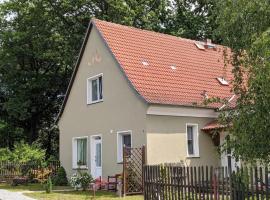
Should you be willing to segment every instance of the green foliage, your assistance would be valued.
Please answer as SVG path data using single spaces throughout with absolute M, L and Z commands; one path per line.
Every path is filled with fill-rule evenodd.
M 8 148 L 4 148 L 0 149 L 0 160 L 6 161 L 19 162 L 35 162 L 40 163 L 44 161 L 45 159 L 45 151 L 38 146 L 36 145 L 29 145 L 23 142 L 19 142 L 21 143 L 16 143 L 14 146 L 14 148 L 11 152 Z
M 52 182 L 51 177 L 49 177 L 46 183 L 45 187 L 46 193 L 51 193 L 52 191 Z
M 235 110 L 225 111 L 221 114 L 221 121 L 227 124 L 231 125 L 228 130 L 232 135 L 225 145 L 223 149 L 232 149 L 235 157 L 240 157 L 243 161 L 254 162 L 258 161 L 269 163 L 270 159 L 270 136 L 269 127 L 270 115 L 269 111 L 270 107 L 270 53 L 269 49 L 270 43 L 270 6 L 269 1 L 263 0 L 256 0 L 252 1 L 244 0 L 237 1 L 229 0 L 220 2 L 220 14 L 218 18 L 220 20 L 219 33 L 222 35 L 224 43 L 232 47 L 233 52 L 231 62 L 234 67 L 234 82 L 233 91 L 238 97 Z
M 119 0 L 115 1 L 85 0 L 70 1 L 64 0 L 60 1 L 42 0 L 10 0 L 0 2 L 0 111 L 0 147 L 8 147 L 12 148 L 15 143 L 23 139 L 30 144 L 37 140 L 46 150 L 47 158 L 51 155 L 57 157 L 58 147 L 58 130 L 53 126 L 58 113 L 77 57 L 90 19 L 92 17 L 145 29 L 196 39 L 213 38 L 212 31 L 216 25 L 215 0 L 208 0 L 204 1 L 198 0 Z
M 70 178 L 70 182 L 71 186 L 75 188 L 76 190 L 80 188 L 81 188 L 85 191 L 89 186 L 90 183 L 94 181 L 93 177 L 88 173 L 84 171 L 81 171 L 79 168 L 78 173 L 73 174 Z
M 212 39 L 219 42 L 219 38 L 218 34 L 213 35 L 213 31 L 217 26 L 216 17 L 217 13 L 216 9 L 217 5 L 217 1 L 213 0 L 176 0 L 172 2 L 172 14 L 169 18 L 169 21 L 167 22 L 166 31 L 164 32 L 171 34 L 184 37 L 198 40 L 207 38 Z
M 57 172 L 55 176 L 53 178 L 52 176 L 52 181 L 54 185 L 59 186 L 64 186 L 68 185 L 68 182 L 66 172 L 64 168 L 62 167 L 60 167 Z
M 3 161 L 10 161 L 12 156 L 11 157 L 12 153 L 8 148 L 1 148 L 0 151 L 0 160 Z
M 89 185 L 93 180 L 92 176 L 88 173 L 86 172 L 85 172 L 81 174 L 80 181 L 81 186 L 84 192 L 89 186 Z

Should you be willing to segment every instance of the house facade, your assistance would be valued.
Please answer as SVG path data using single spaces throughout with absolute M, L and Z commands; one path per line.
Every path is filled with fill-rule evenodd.
M 93 19 L 90 23 L 63 105 L 58 118 L 58 124 L 60 132 L 60 159 L 69 176 L 79 167 L 89 171 L 95 178 L 100 176 L 104 177 L 122 172 L 122 152 L 123 146 L 137 147 L 146 146 L 147 164 L 172 163 L 182 162 L 186 165 L 211 165 L 216 166 L 229 164 L 222 160 L 217 150 L 217 145 L 209 131 L 218 115 L 218 109 L 223 105 L 217 104 L 206 104 L 202 103 L 210 97 L 232 98 L 230 82 L 232 77 L 230 66 L 224 69 L 223 54 L 223 47 L 207 43 L 189 40 L 167 35 L 138 29 Z M 216 140 L 223 140 L 222 136 Z

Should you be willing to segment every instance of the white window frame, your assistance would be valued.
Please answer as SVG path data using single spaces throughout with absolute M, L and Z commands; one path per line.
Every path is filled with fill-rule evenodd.
M 88 106 L 90 104 L 99 103 L 97 102 L 102 102 L 104 98 L 104 94 L 103 90 L 104 86 L 103 81 L 104 83 L 103 78 L 103 73 L 99 73 L 101 74 L 98 74 L 94 76 L 87 78 L 87 102 Z M 101 99 L 95 100 L 97 101 L 92 101 L 92 81 L 96 79 L 98 80 L 99 76 L 100 77 L 102 77 L 102 99 Z M 98 90 L 97 91 L 98 99 L 100 95 L 100 93 L 99 88 Z M 100 81 L 96 82 L 98 83 L 97 87 L 98 89 L 99 87 L 99 82 Z
M 199 133 L 198 124 L 191 123 L 187 123 L 186 126 L 186 141 L 187 153 L 187 157 L 191 158 L 194 157 L 200 157 L 199 150 Z M 188 149 L 188 130 L 187 130 L 189 126 L 192 126 L 193 128 L 193 132 L 194 130 L 193 135 L 194 133 L 193 138 L 193 142 L 194 152 L 193 154 L 189 154 Z
M 123 161 L 123 149 L 122 136 L 125 135 L 130 135 L 131 137 L 131 148 L 133 144 L 132 143 L 132 132 L 131 130 L 127 130 L 125 131 L 118 131 L 117 134 L 117 163 L 122 163 Z
M 89 161 L 89 152 L 88 154 L 89 150 L 89 140 L 88 136 L 83 136 L 79 137 L 73 137 L 72 140 L 72 168 L 74 169 L 78 169 L 79 167 L 77 163 L 77 140 L 80 139 L 85 139 L 87 140 L 86 145 L 87 143 L 86 154 L 86 165 L 84 165 L 80 166 L 80 169 L 88 169 Z

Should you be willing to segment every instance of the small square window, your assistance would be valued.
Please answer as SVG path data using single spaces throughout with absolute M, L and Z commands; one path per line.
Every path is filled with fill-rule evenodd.
M 90 104 L 98 102 L 103 100 L 103 85 L 102 74 L 87 79 L 87 104 Z

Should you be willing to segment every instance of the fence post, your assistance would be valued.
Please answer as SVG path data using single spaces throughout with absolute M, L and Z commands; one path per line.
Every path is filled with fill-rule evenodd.
M 218 194 L 217 179 L 217 168 L 215 168 L 213 172 L 214 172 L 213 177 L 213 184 L 214 196 L 214 200 L 218 200 Z

